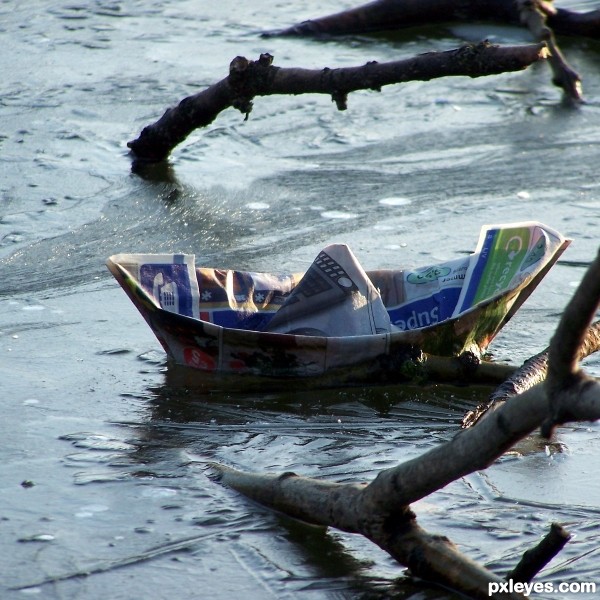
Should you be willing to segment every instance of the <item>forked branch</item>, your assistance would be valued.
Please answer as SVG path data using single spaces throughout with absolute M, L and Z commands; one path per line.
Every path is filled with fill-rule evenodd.
M 292 473 L 277 475 L 243 473 L 220 465 L 212 465 L 220 480 L 225 484 L 266 506 L 307 522 L 362 534 L 385 550 L 415 575 L 455 589 L 473 598 L 489 598 L 490 583 L 499 582 L 499 576 L 479 566 L 459 552 L 448 539 L 426 533 L 418 525 L 409 505 L 463 476 L 488 466 L 519 440 L 544 424 L 544 434 L 550 434 L 554 426 L 570 421 L 600 419 L 600 385 L 581 371 L 578 366 L 581 350 L 600 299 L 600 253 L 591 265 L 564 313 L 550 345 L 548 379 L 511 398 L 472 428 L 460 431 L 453 439 L 414 459 L 380 472 L 370 484 L 341 484 L 300 477 Z M 530 579 L 550 554 L 545 550 L 541 557 L 530 557 L 516 571 L 522 581 Z M 560 543 L 552 542 L 553 551 L 558 551 Z M 497 596 L 512 598 L 523 597 L 516 594 Z M 561 530 L 560 535 L 566 540 L 569 534 Z
M 565 98 L 577 103 L 582 100 L 581 82 L 579 74 L 567 63 L 555 39 L 554 32 L 598 38 L 600 34 L 600 11 L 581 13 L 555 7 L 551 0 L 467 0 L 459 2 L 455 0 L 376 0 L 348 10 L 303 22 L 279 31 L 266 32 L 264 36 L 333 36 L 395 30 L 416 27 L 429 26 L 437 23 L 489 21 L 526 26 L 537 40 L 547 42 L 550 52 L 550 63 L 553 73 L 553 83 L 563 89 Z
M 550 344 L 548 372 L 546 386 L 551 413 L 544 422 L 541 433 L 549 438 L 555 426 L 578 420 L 593 420 L 599 418 L 600 404 L 600 384 L 581 370 L 578 365 L 580 348 L 585 342 L 586 329 L 597 312 L 600 295 L 600 252 L 584 276 L 574 296 L 565 311 Z
M 520 4 L 514 0 L 423 0 L 375 0 L 365 4 L 334 14 L 304 21 L 281 30 L 266 32 L 264 36 L 328 36 L 360 34 L 376 31 L 387 31 L 413 27 L 429 26 L 437 23 L 490 21 L 515 25 L 521 22 Z M 600 10 L 581 12 L 555 7 L 551 0 L 530 0 L 530 4 L 535 4 L 547 19 L 549 25 L 557 34 L 600 38 Z

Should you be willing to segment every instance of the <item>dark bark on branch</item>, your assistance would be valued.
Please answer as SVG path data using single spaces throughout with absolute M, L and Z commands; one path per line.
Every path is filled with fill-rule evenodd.
M 340 110 L 347 108 L 347 94 L 362 89 L 379 90 L 382 86 L 417 80 L 425 81 L 446 76 L 462 76 L 477 77 L 524 69 L 533 63 L 547 57 L 546 44 L 511 47 L 497 47 L 484 42 L 444 52 L 427 53 L 405 60 L 386 63 L 371 62 L 359 67 L 315 70 L 274 67 L 271 55 L 263 54 L 257 62 L 238 57 L 231 62 L 229 76 L 199 93 L 184 99 L 175 107 L 168 109 L 157 122 L 144 128 L 138 138 L 129 142 L 128 146 L 136 158 L 148 161 L 161 161 L 196 128 L 208 126 L 226 108 L 235 107 L 247 116 L 252 108 L 252 101 L 255 97 L 282 94 L 320 93 L 330 95 Z
M 421 361 L 415 366 L 420 377 L 420 382 L 418 376 L 414 383 L 425 382 L 448 382 L 458 384 L 471 384 L 494 385 L 501 384 L 514 375 L 517 367 L 506 364 L 481 361 L 474 355 L 469 352 L 457 357 L 447 357 L 431 355 L 422 353 Z
M 600 11 L 582 14 L 555 8 L 552 3 L 542 0 L 378 0 L 343 12 L 304 22 L 278 32 L 271 32 L 263 35 L 328 36 L 374 32 L 456 21 L 460 22 L 491 21 L 526 26 L 537 40 L 546 42 L 550 50 L 550 63 L 553 73 L 553 83 L 562 89 L 566 98 L 574 102 L 580 102 L 582 97 L 580 76 L 567 62 L 557 44 L 553 32 L 600 37 Z
M 361 485 L 329 483 L 300 477 L 293 473 L 278 475 L 244 473 L 219 464 L 212 464 L 212 468 L 221 483 L 272 509 L 314 525 L 331 526 L 344 531 L 362 534 L 386 551 L 400 563 L 409 568 L 412 574 L 425 580 L 456 589 L 473 598 L 488 598 L 488 584 L 502 579 L 480 566 L 459 552 L 454 545 L 445 537 L 428 533 L 417 524 L 414 515 L 408 507 L 396 503 L 391 511 L 380 513 L 377 506 L 369 506 L 369 500 L 364 496 L 365 486 Z M 523 598 L 519 595 L 503 595 L 492 598 Z
M 585 342 L 586 328 L 591 322 L 597 310 L 600 299 L 600 251 L 584 276 L 575 294 L 567 306 L 550 344 L 548 373 L 546 387 L 550 403 L 551 414 L 542 427 L 542 435 L 550 437 L 555 426 L 574 420 L 588 420 L 593 418 L 600 404 L 597 397 L 600 393 L 600 384 L 583 372 L 578 366 L 580 349 Z
M 247 474 L 219 465 L 212 465 L 222 482 L 267 506 L 308 522 L 362 534 L 387 551 L 416 575 L 453 588 L 473 598 L 488 598 L 488 584 L 499 578 L 461 555 L 448 540 L 426 533 L 417 526 L 410 504 L 455 480 L 470 473 L 487 467 L 515 443 L 544 423 L 548 434 L 555 425 L 569 421 L 600 419 L 600 385 L 579 370 L 578 361 L 587 331 L 600 299 L 600 254 L 592 264 L 564 313 L 550 345 L 547 381 L 511 398 L 475 426 L 460 432 L 450 441 L 416 458 L 381 472 L 370 484 L 338 484 L 299 477 L 291 472 L 280 476 Z M 549 554 L 534 550 L 511 575 L 524 581 L 534 574 Z M 503 594 L 495 597 L 522 597 Z M 550 547 L 557 549 L 560 543 L 552 543 Z
M 548 25 L 552 28 L 554 32 L 560 35 L 566 35 L 587 37 L 596 39 L 600 39 L 600 10 L 596 10 L 585 13 L 578 13 L 562 9 L 556 9 L 556 13 L 548 15 Z
M 471 427 L 490 410 L 494 410 L 501 406 L 507 399 L 523 392 L 546 379 L 547 373 L 549 348 L 526 360 L 520 368 L 514 370 L 490 395 L 487 401 L 466 414 L 462 423 L 463 428 Z M 588 328 L 585 336 L 578 350 L 578 361 L 582 360 L 591 354 L 600 350 L 600 321 L 597 321 Z
M 582 101 L 581 79 L 579 75 L 567 62 L 559 48 L 552 30 L 547 24 L 547 18 L 552 11 L 552 6 L 540 1 L 536 2 L 529 0 L 516 0 L 521 16 L 521 22 L 525 24 L 538 41 L 544 41 L 548 44 L 549 52 L 549 61 L 553 74 L 553 83 L 558 87 L 562 88 L 566 98 L 574 102 Z
M 549 532 L 536 546 L 525 552 L 521 560 L 511 572 L 507 574 L 506 579 L 521 582 L 530 582 L 562 549 L 571 538 L 571 534 L 559 524 L 553 523 Z
M 309 20 L 278 31 L 266 32 L 264 36 L 323 36 L 346 35 L 424 26 L 439 23 L 470 21 L 491 21 L 517 25 L 521 22 L 520 12 L 515 0 L 378 0 L 335 14 Z M 600 10 L 583 13 L 554 7 L 550 2 L 538 2 L 548 20 L 548 24 L 557 34 L 600 38 Z
M 379 31 L 385 31 L 457 21 L 485 21 L 490 20 L 519 24 L 520 16 L 513 0 L 472 0 L 468 1 L 446 0 L 378 0 L 338 13 L 308 20 L 279 31 L 265 32 L 264 36 L 330 36 L 358 34 Z

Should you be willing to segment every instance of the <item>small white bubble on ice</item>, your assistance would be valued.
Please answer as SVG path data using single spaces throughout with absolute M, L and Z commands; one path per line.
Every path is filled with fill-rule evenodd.
M 264 202 L 250 202 L 246 204 L 247 208 L 248 208 L 252 210 L 266 210 L 270 208 L 270 205 Z
M 346 212 L 342 211 L 325 211 L 321 213 L 321 217 L 328 219 L 352 219 L 357 218 L 358 215 L 355 213 Z
M 148 488 L 142 491 L 142 496 L 145 497 L 162 498 L 176 496 L 178 491 L 172 488 Z
M 411 199 L 404 197 L 388 197 L 379 200 L 379 204 L 387 206 L 403 206 L 407 205 L 411 203 Z

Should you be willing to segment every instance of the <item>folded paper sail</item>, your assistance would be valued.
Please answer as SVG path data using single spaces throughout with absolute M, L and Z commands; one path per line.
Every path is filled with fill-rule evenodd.
M 365 272 L 347 245 L 336 244 L 323 248 L 305 274 L 244 272 L 197 266 L 193 255 L 171 254 L 121 254 L 110 257 L 106 264 L 155 333 L 171 362 L 203 372 L 250 374 L 271 377 L 318 377 L 333 385 L 370 380 L 393 373 L 410 347 L 441 356 L 456 356 L 467 350 L 479 355 L 530 294 L 570 242 L 559 233 L 537 222 L 484 226 L 474 254 L 417 269 L 388 269 Z

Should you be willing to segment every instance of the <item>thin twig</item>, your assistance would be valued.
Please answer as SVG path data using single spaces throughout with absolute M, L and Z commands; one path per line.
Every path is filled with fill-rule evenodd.
M 566 98 L 575 103 L 582 102 L 582 94 L 581 79 L 579 75 L 567 62 L 557 44 L 553 31 L 547 24 L 546 16 L 549 11 L 547 4 L 538 0 L 517 0 L 518 5 L 521 16 L 521 22 L 526 25 L 537 40 L 547 42 L 549 50 L 549 61 L 553 74 L 553 83 L 562 89 Z
M 530 582 L 562 549 L 571 538 L 571 534 L 559 524 L 553 523 L 548 533 L 536 546 L 525 552 L 521 560 L 510 573 L 507 574 L 506 579 L 521 582 Z

